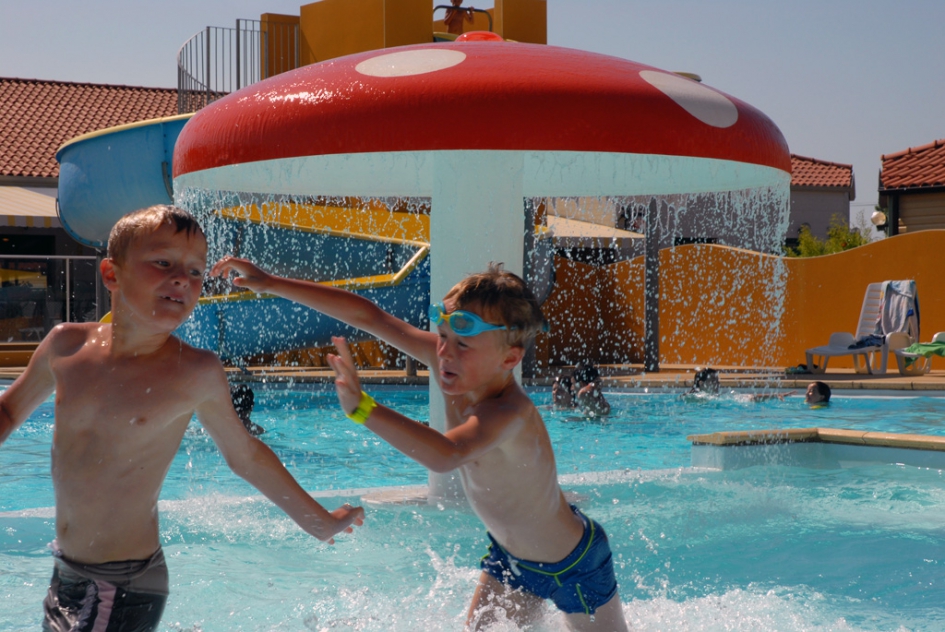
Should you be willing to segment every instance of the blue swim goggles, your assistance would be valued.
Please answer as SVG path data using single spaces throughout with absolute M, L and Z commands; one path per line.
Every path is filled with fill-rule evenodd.
M 428 312 L 429 318 L 434 325 L 439 325 L 446 322 L 455 334 L 464 337 L 475 336 L 488 331 L 497 330 L 506 330 L 507 326 L 491 324 L 484 321 L 477 315 L 468 311 L 457 310 L 446 314 L 444 303 L 430 304 Z

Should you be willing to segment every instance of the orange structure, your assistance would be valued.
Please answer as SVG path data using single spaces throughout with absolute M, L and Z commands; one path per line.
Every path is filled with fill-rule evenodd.
M 786 367 L 803 362 L 805 349 L 826 343 L 832 332 L 855 331 L 866 284 L 885 280 L 915 279 L 918 292 L 923 340 L 945 329 L 945 294 L 938 291 L 944 271 L 941 260 L 929 253 L 945 251 L 945 230 L 927 230 L 889 238 L 837 254 L 807 258 L 786 258 L 722 246 L 701 244 L 681 246 L 660 251 L 660 363 L 673 364 Z M 643 265 L 642 257 L 600 268 L 558 258 L 556 262 L 556 285 L 544 308 L 552 326 L 550 334 L 539 338 L 536 355 L 541 365 L 573 363 L 573 358 L 589 357 L 601 363 L 643 362 Z M 850 358 L 835 358 L 830 366 L 853 367 Z M 776 324 L 765 321 L 775 315 L 782 315 Z
M 413 44 L 432 43 L 435 31 L 445 31 L 441 11 L 435 21 L 429 0 L 320 0 L 300 7 L 301 66 L 360 52 Z M 494 7 L 485 10 L 488 16 L 481 12 L 475 14 L 474 21 L 466 30 L 488 30 L 491 21 L 493 31 L 510 41 L 547 44 L 547 0 L 495 0 Z

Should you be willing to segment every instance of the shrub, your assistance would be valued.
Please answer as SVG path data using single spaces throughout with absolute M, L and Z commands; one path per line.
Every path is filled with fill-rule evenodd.
M 786 256 L 797 257 L 810 257 L 836 253 L 863 245 L 870 242 L 869 234 L 862 228 L 851 227 L 840 214 L 834 214 L 831 218 L 826 240 L 822 240 L 812 234 L 808 226 L 802 226 L 798 235 L 798 244 L 796 248 L 785 247 Z

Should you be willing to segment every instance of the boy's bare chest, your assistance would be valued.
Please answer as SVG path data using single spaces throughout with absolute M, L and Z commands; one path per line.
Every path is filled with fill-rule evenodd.
M 70 425 L 78 429 L 85 425 L 90 425 L 111 433 L 157 425 L 163 425 L 193 410 L 194 389 L 185 372 L 172 372 L 165 362 L 103 362 L 92 354 L 79 354 L 63 359 L 53 368 L 57 374 L 56 413 L 58 426 Z

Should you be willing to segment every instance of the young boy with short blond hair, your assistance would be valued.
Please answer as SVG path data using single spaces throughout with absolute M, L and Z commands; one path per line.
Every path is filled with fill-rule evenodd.
M 462 5 L 463 0 L 451 0 L 452 7 L 447 9 L 443 20 L 449 34 L 462 35 L 464 31 L 464 20 L 472 24 L 474 21 L 474 13 L 472 8 L 463 8 Z
M 213 353 L 188 346 L 171 334 L 193 311 L 200 295 L 206 266 L 207 240 L 193 216 L 173 206 L 155 206 L 124 216 L 112 230 L 100 273 L 112 299 L 111 323 L 66 323 L 56 326 L 39 345 L 24 373 L 0 397 L 0 444 L 55 390 L 55 426 L 51 454 L 56 507 L 53 577 L 44 604 L 44 631 L 153 630 L 158 624 L 168 596 L 168 573 L 160 543 L 157 504 L 161 487 L 192 416 L 196 414 L 233 471 L 261 491 L 310 534 L 331 544 L 333 536 L 362 523 L 363 510 L 346 504 L 330 513 L 301 488 L 270 449 L 249 434 L 234 411 L 223 366 Z
M 488 271 L 467 277 L 449 292 L 442 303 L 431 305 L 429 313 L 437 331 L 423 331 L 385 312 L 367 298 L 330 286 L 272 276 L 246 260 L 227 257 L 216 264 L 210 274 L 221 276 L 236 272 L 235 285 L 291 299 L 378 337 L 430 367 L 432 375 L 444 395 L 446 419 L 444 434 L 377 403 L 362 391 L 352 358 L 343 338 L 333 339 L 339 354 L 328 359 L 336 374 L 336 391 L 346 414 L 411 458 L 437 473 L 458 469 L 468 501 L 488 529 L 491 545 L 467 617 L 467 628 L 480 629 L 497 620 L 497 609 L 522 626 L 538 618 L 543 599 L 550 598 L 564 613 L 571 629 L 621 631 L 627 629 L 618 595 L 610 548 L 602 527 L 567 502 L 558 482 L 554 453 L 543 420 L 528 395 L 515 380 L 512 372 L 523 358 L 526 346 L 545 323 L 536 300 L 520 278 L 493 265 Z

